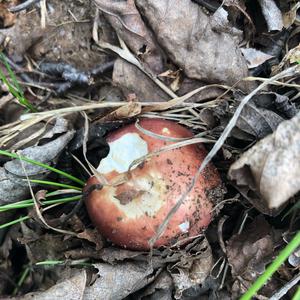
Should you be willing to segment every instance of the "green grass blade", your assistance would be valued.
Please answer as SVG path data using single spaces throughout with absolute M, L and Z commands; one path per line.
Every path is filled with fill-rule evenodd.
M 11 68 L 6 59 L 5 55 L 2 53 L 0 53 L 0 60 L 4 65 L 7 70 L 12 81 L 14 85 L 10 84 L 2 70 L 0 68 L 0 78 L 7 86 L 10 92 L 20 103 L 22 105 L 29 109 L 29 110 L 33 112 L 37 112 L 37 109 L 25 98 L 22 90 Z
M 300 300 L 300 285 L 297 290 L 292 299 L 293 300 Z
M 1 225 L 0 224 L 0 229 L 2 229 L 16 224 L 29 219 L 29 216 L 23 216 L 19 218 L 14 220 Z
M 58 265 L 58 264 L 60 265 L 65 263 L 64 261 L 60 260 L 44 260 L 46 261 L 41 261 L 34 264 L 38 266 L 49 265 Z
M 28 276 L 30 271 L 30 268 L 28 267 L 26 267 L 22 273 L 20 279 L 19 279 L 15 288 L 12 294 L 15 296 L 18 292 L 20 288 L 23 284 Z
M 265 271 L 254 283 L 248 290 L 241 298 L 240 300 L 249 300 L 253 297 L 254 297 L 258 290 L 263 287 L 263 286 L 271 277 L 291 254 L 300 246 L 300 230 L 295 236 L 286 246 L 279 254 L 277 258 L 269 265 Z
M 24 95 L 23 91 L 19 84 L 15 75 L 7 61 L 6 56 L 2 53 L 0 53 L 0 59 L 4 65 L 7 70 L 12 81 L 17 92 L 22 96 Z
M 55 168 L 43 163 L 39 162 L 35 160 L 30 159 L 26 157 L 18 155 L 14 153 L 10 153 L 10 152 L 4 150 L 0 150 L 0 155 L 2 155 L 17 159 L 22 160 L 29 163 L 42 167 L 56 173 L 61 175 L 81 185 L 82 186 L 86 185 L 85 184 L 83 181 L 67 173 Z
M 81 191 L 82 189 L 78 187 L 66 184 L 50 181 L 40 180 L 30 179 L 29 181 L 33 183 L 35 183 L 43 185 L 48 185 L 57 187 L 61 187 L 69 189 L 73 189 L 76 190 Z M 24 181 L 26 181 L 25 178 Z
M 16 209 L 21 209 L 31 207 L 34 205 L 34 201 L 32 199 L 28 199 L 30 200 L 22 201 L 16 203 L 5 205 L 0 207 L 0 212 L 3 212 Z M 76 201 L 81 199 L 82 195 L 76 195 L 78 196 L 74 196 L 57 199 L 53 199 L 42 201 L 42 206 L 44 206 L 52 204 L 58 204 L 56 203 L 62 204 L 74 201 Z
M 41 261 L 34 264 L 37 266 L 47 266 L 64 265 L 69 265 L 74 266 L 78 265 L 83 266 L 92 266 L 92 264 L 88 262 L 88 259 L 82 259 L 78 260 L 71 260 L 73 261 L 67 260 L 49 260 Z
M 47 200 L 42 202 L 42 205 L 59 204 L 64 204 L 68 202 L 79 200 L 81 199 L 81 195 L 77 195 L 79 196 L 75 196 L 66 198 L 59 199 Z M 19 218 L 14 220 L 0 225 L 0 229 L 2 229 L 16 224 L 29 219 L 31 217 L 27 216 L 22 216 Z M 23 206 L 19 208 L 22 208 L 29 207 L 34 205 L 33 200 L 32 203 L 29 203 L 23 204 Z

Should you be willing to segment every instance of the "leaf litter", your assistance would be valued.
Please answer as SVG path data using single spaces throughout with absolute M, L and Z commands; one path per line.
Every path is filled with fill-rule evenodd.
M 52 173 L 40 166 L 1 156 L 2 202 L 21 207 L 23 213 L 3 206 L 2 223 L 9 222 L 25 215 L 23 221 L 0 231 L 1 244 L 0 269 L 7 274 L 1 287 L 1 295 L 9 295 L 24 299 L 58 299 L 62 297 L 69 299 L 192 299 L 207 297 L 214 299 L 239 298 L 266 268 L 299 225 L 298 144 L 299 105 L 298 26 L 298 6 L 291 1 L 286 2 L 269 0 L 252 3 L 244 1 L 167 1 L 145 0 L 111 1 L 99 0 L 82 2 L 48 0 L 39 5 L 38 1 L 26 6 L 26 1 L 16 1 L 10 5 L 21 5 L 21 12 L 0 7 L 4 19 L 0 34 L 3 38 L 2 46 L 9 62 L 25 92 L 25 96 L 37 106 L 38 112 L 31 115 L 18 106 L 18 99 L 11 99 L 6 87 L 1 89 L 1 129 L 0 138 L 1 148 L 53 166 L 80 178 L 78 182 L 85 182 L 91 170 L 95 169 L 108 150 L 105 138 L 107 133 L 140 117 L 164 118 L 177 121 L 193 130 L 197 137 L 183 143 L 189 145 L 201 140 L 210 152 L 199 168 L 198 175 L 210 160 L 214 161 L 223 179 L 224 187 L 220 195 L 211 195 L 219 199 L 225 197 L 215 208 L 216 214 L 206 233 L 190 241 L 183 248 L 152 249 L 151 253 L 121 249 L 103 238 L 91 225 L 82 201 L 57 203 L 44 208 L 43 203 L 48 200 L 48 193 L 67 199 L 71 190 L 56 190 L 51 186 L 27 181 L 37 179 L 72 186 L 71 178 Z M 297 282 L 298 255 L 296 250 L 259 293 L 258 298 L 285 295 L 292 296 Z M 163 232 L 164 228 L 188 193 L 187 189 L 157 231 L 152 242 Z M 28 207 L 20 206 L 31 193 L 34 200 Z

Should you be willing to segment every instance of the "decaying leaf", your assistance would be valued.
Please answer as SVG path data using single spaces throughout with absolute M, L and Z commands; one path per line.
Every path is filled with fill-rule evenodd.
M 256 49 L 252 48 L 241 48 L 241 50 L 243 54 L 247 61 L 247 64 L 249 69 L 254 68 L 262 64 L 266 61 L 272 58 L 273 56 Z
M 155 83 L 147 76 L 135 66 L 121 59 L 117 59 L 114 66 L 113 77 L 114 84 L 121 88 L 124 95 L 126 96 L 132 93 L 136 95 L 137 100 L 140 102 L 159 102 L 166 101 L 170 98 L 163 90 L 159 89 Z M 198 102 L 203 101 L 209 99 L 213 99 L 219 96 L 223 91 L 219 88 L 215 87 L 211 87 L 206 89 L 187 100 L 189 102 Z M 200 81 L 188 78 L 184 78 L 180 84 L 179 89 L 176 93 L 180 96 L 184 95 L 193 90 L 202 86 L 207 85 Z
M 258 0 L 262 10 L 262 12 L 266 21 L 268 28 L 269 31 L 278 31 L 282 30 L 283 26 L 283 23 L 282 14 L 280 10 L 277 6 L 275 1 L 273 0 Z
M 37 292 L 24 295 L 21 299 L 27 300 L 31 299 L 32 300 L 44 300 L 63 299 L 82 300 L 86 284 L 87 276 L 85 270 L 80 270 L 70 277 L 65 279 L 43 292 Z M 11 298 L 16 300 L 20 298 Z
M 273 102 L 269 104 L 260 106 L 256 105 L 262 97 L 256 97 L 259 100 L 253 99 L 246 104 L 239 117 L 235 127 L 232 131 L 230 135 L 240 140 L 251 141 L 256 139 L 260 139 L 273 132 L 277 127 L 284 119 L 279 115 L 272 110 L 275 106 L 272 99 L 266 95 L 268 101 Z M 215 117 L 220 120 L 221 126 L 225 127 L 235 110 L 239 102 L 242 97 L 236 93 L 235 97 L 237 101 L 232 106 L 226 101 L 221 102 L 217 108 L 212 109 L 208 109 L 202 113 L 202 117 L 208 125 L 214 124 L 215 120 L 211 117 Z
M 154 38 L 150 30 L 145 25 L 137 9 L 133 0 L 123 1 L 96 0 L 96 5 L 103 13 L 117 33 L 125 42 L 134 53 L 137 56 L 147 65 L 148 69 L 153 71 L 154 73 L 159 74 L 163 69 L 163 60 L 160 52 L 154 40 Z
M 141 111 L 142 107 L 141 107 L 140 103 L 136 102 L 131 102 L 126 106 L 122 106 L 108 114 L 99 120 L 99 122 L 112 121 L 129 118 L 136 116 L 141 113 Z
M 83 299 L 89 300 L 94 299 L 121 300 L 125 298 L 129 295 L 147 285 L 152 282 L 159 273 L 151 268 L 149 263 L 145 262 L 122 262 L 116 265 L 112 265 L 104 263 L 99 263 L 94 265 L 95 268 L 98 269 L 98 273 L 99 277 L 93 285 L 87 287 L 84 293 Z
M 173 299 L 172 295 L 173 283 L 171 276 L 165 271 L 162 271 L 158 276 L 153 283 L 146 287 L 146 289 L 136 295 L 138 300 L 153 300 L 157 299 L 164 300 L 171 300 Z
M 297 11 L 300 7 L 300 2 L 297 2 L 289 11 L 284 13 L 283 16 L 283 23 L 285 28 L 289 28 L 295 21 L 297 16 Z
M 209 16 L 204 13 L 199 6 L 191 1 L 185 0 L 168 1 L 150 0 L 139 0 L 135 2 L 142 13 L 155 33 L 158 41 L 163 48 L 168 54 L 171 59 L 182 68 L 188 77 L 207 82 L 219 82 L 231 85 L 243 78 L 247 76 L 248 72 L 246 62 L 242 55 L 234 38 L 228 33 L 213 31 Z M 246 84 L 240 83 L 240 87 L 246 88 Z
M 243 233 L 232 236 L 228 242 L 226 250 L 228 261 L 231 267 L 231 271 L 232 275 L 235 279 L 234 288 L 238 286 L 241 289 L 233 292 L 239 292 L 239 296 L 247 290 L 247 289 L 256 278 L 264 272 L 266 266 L 273 258 L 275 246 L 276 246 L 274 234 L 269 224 L 261 217 L 257 217 Z
M 284 119 L 274 112 L 266 109 L 257 107 L 254 103 L 250 101 L 244 108 L 237 122 L 236 126 L 242 131 L 256 138 L 260 139 L 273 132 L 277 127 Z
M 0 168 L 0 205 L 19 201 L 25 199 L 29 191 L 28 182 L 22 179 L 26 179 L 26 175 L 31 177 L 38 176 L 39 179 L 44 178 L 48 173 L 48 171 L 41 167 L 16 159 L 4 163 L 4 166 Z M 44 163 L 54 164 L 53 163 L 69 142 L 73 137 L 75 131 L 70 131 L 53 140 L 41 146 L 33 146 L 17 152 L 22 156 Z
M 129 63 L 124 60 L 119 58 L 116 61 L 114 65 L 113 76 L 113 80 L 115 84 L 121 88 L 125 96 L 131 93 L 135 93 L 138 101 L 142 102 L 149 101 L 149 102 L 156 101 L 161 101 L 168 100 L 170 97 L 160 89 L 157 86 L 152 80 L 135 66 Z
M 231 166 L 228 174 L 230 179 L 234 181 L 241 192 L 254 206 L 262 212 L 268 214 L 274 214 L 278 213 L 280 207 L 299 191 L 300 187 L 300 114 L 298 113 L 295 117 L 289 120 L 282 122 L 274 133 L 266 137 L 247 151 Z
M 16 15 L 12 13 L 9 11 L 9 7 L 16 5 L 20 1 L 16 0 L 11 0 L 13 1 L 5 2 L 1 1 L 0 6 L 0 15 L 1 23 L 4 28 L 14 25 L 16 19 Z
M 211 249 L 207 240 L 204 236 L 202 239 L 195 240 L 195 244 L 193 243 L 190 244 L 185 253 L 182 252 L 178 262 L 174 264 L 169 266 L 168 269 L 172 277 L 176 292 L 175 293 L 175 298 L 179 300 L 183 292 L 193 286 L 203 283 L 209 274 L 213 264 L 213 259 Z

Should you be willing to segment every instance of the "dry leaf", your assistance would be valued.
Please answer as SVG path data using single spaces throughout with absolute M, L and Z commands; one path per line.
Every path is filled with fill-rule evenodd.
M 230 179 L 234 181 L 241 192 L 254 206 L 262 212 L 268 214 L 274 214 L 278 213 L 278 209 L 300 190 L 300 112 L 293 118 L 283 122 L 279 125 L 274 133 L 266 137 L 247 151 L 231 166 L 228 174 Z
M 170 97 L 159 88 L 157 86 L 152 80 L 135 66 L 129 63 L 124 60 L 119 58 L 116 61 L 114 65 L 113 76 L 113 82 L 122 89 L 123 95 L 127 96 L 128 94 L 135 93 L 138 101 L 143 102 L 149 101 L 150 102 L 157 101 L 161 101 L 168 100 Z
M 270 31 L 278 31 L 282 30 L 283 26 L 283 23 L 282 14 L 280 10 L 277 6 L 275 1 L 273 0 L 258 0 L 262 10 L 262 14 L 263 14 L 267 24 L 269 32 Z
M 96 0 L 96 5 L 103 13 L 117 33 L 133 52 L 137 56 L 147 65 L 148 69 L 152 70 L 156 75 L 163 71 L 163 59 L 157 47 L 152 34 L 145 25 L 137 9 L 133 0 L 123 1 Z
M 239 294 L 244 293 L 247 289 L 256 278 L 263 273 L 267 264 L 272 260 L 276 244 L 274 235 L 270 226 L 264 219 L 263 217 L 257 217 L 243 233 L 234 235 L 230 239 L 226 247 L 226 250 L 228 261 L 231 267 L 231 271 L 232 275 L 235 279 L 235 283 L 232 288 L 239 286 L 240 287 Z
M 274 56 L 265 53 L 259 50 L 252 48 L 241 48 L 241 50 L 243 54 L 247 61 L 247 64 L 249 69 L 254 68 L 262 64 L 266 61 L 272 58 Z
M 122 59 L 117 59 L 114 65 L 113 78 L 114 84 L 121 88 L 123 93 L 126 97 L 130 94 L 134 93 L 140 102 L 159 102 L 166 101 L 170 98 L 163 90 L 159 89 L 155 83 L 147 76 L 135 66 L 127 62 Z M 204 101 L 208 99 L 213 99 L 217 97 L 224 92 L 222 89 L 215 87 L 210 87 L 202 91 L 191 97 L 186 101 L 191 102 L 197 102 Z M 180 84 L 180 88 L 177 93 L 180 97 L 195 89 L 201 87 L 206 86 L 206 84 L 200 81 L 187 78 L 184 78 Z M 170 76 L 168 71 L 159 75 L 162 77 L 165 76 Z
M 129 105 L 123 106 L 121 106 L 121 107 L 106 115 L 98 121 L 95 123 L 99 123 L 109 121 L 113 121 L 122 119 L 131 118 L 141 113 L 141 108 L 142 110 L 141 104 L 137 102 L 131 102 L 127 104 Z
M 5 163 L 4 166 L 0 168 L 0 179 L 1 183 L 0 188 L 0 201 L 1 205 L 16 202 L 24 199 L 29 192 L 28 182 L 23 180 L 27 176 L 36 176 L 40 179 L 44 178 L 49 172 L 49 171 L 42 167 L 21 161 L 18 158 Z M 52 164 L 59 155 L 64 149 L 68 143 L 74 136 L 74 131 L 70 131 L 53 140 L 41 146 L 35 146 L 27 148 L 18 152 L 22 156 L 44 163 L 48 164 L 48 163 Z M 24 169 L 27 171 L 25 175 Z
M 186 252 L 181 252 L 181 255 L 179 259 L 175 264 L 168 266 L 168 269 L 172 277 L 176 292 L 175 293 L 175 299 L 180 299 L 184 291 L 190 288 L 199 284 L 203 283 L 209 274 L 211 269 L 213 265 L 213 261 L 212 252 L 209 244 L 206 238 L 202 236 L 202 238 L 197 239 L 187 247 Z
M 93 266 L 98 269 L 98 273 L 99 277 L 94 284 L 86 288 L 84 295 L 83 300 L 97 299 L 114 300 L 122 300 L 134 292 L 142 288 L 147 285 L 154 280 L 156 271 L 153 274 L 153 270 L 149 268 L 150 264 L 143 262 L 123 262 L 116 265 L 112 265 L 104 263 L 98 263 Z
M 158 276 L 153 283 L 149 285 L 137 295 L 137 300 L 145 300 L 143 299 L 152 300 L 158 299 L 161 300 L 171 300 L 173 299 L 172 294 L 173 284 L 171 276 L 166 272 L 168 271 L 162 271 Z
M 6 28 L 11 26 L 14 25 L 16 19 L 16 15 L 12 13 L 9 11 L 9 7 L 11 7 L 17 5 L 19 1 L 18 0 L 15 0 L 7 2 L 0 1 L 3 3 L 0 3 L 0 16 L 1 22 L 3 27 Z
M 85 269 L 80 271 L 76 272 L 76 274 L 69 278 L 63 280 L 62 282 L 58 283 L 47 290 L 43 292 L 39 292 L 27 294 L 21 297 L 24 300 L 46 300 L 63 299 L 82 300 L 85 288 L 87 278 Z
M 300 2 L 297 2 L 289 11 L 284 13 L 283 16 L 283 20 L 284 26 L 285 28 L 289 28 L 292 24 L 293 25 L 296 19 L 297 15 L 297 11 L 300 7 Z
M 161 1 L 157 0 L 137 0 L 136 2 L 138 7 L 147 20 L 152 29 L 155 33 L 158 41 L 168 54 L 171 59 L 182 68 L 188 77 L 214 83 L 219 82 L 231 85 L 248 75 L 248 71 L 245 59 L 243 57 L 234 38 L 228 33 L 214 31 L 210 22 L 210 18 L 204 13 L 198 5 L 188 0 Z M 240 83 L 240 87 L 247 88 L 248 83 Z

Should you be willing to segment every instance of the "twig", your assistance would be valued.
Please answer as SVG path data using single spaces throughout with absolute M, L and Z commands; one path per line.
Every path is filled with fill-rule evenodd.
M 30 6 L 37 3 L 41 1 L 42 0 L 28 0 L 16 6 L 12 7 L 9 8 L 9 11 L 13 13 L 16 13 L 26 9 Z

